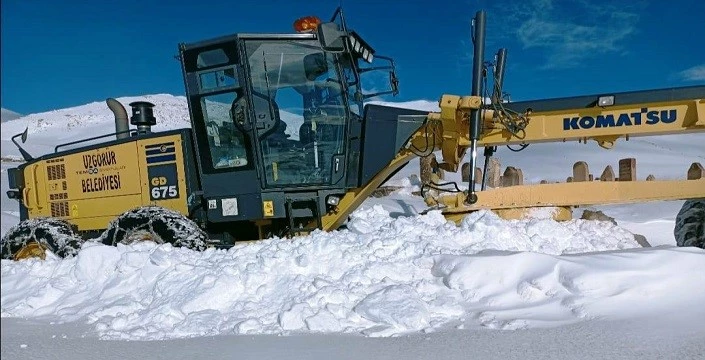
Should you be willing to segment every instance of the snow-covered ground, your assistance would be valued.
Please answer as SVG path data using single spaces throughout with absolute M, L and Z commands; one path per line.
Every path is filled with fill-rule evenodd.
M 384 198 L 370 198 L 351 217 L 346 229 L 291 239 L 274 239 L 239 245 L 231 249 L 200 252 L 151 244 L 111 247 L 88 242 L 76 258 L 1 262 L 2 358 L 72 359 L 107 358 L 299 358 L 304 359 L 421 358 L 554 358 L 558 359 L 629 358 L 698 358 L 705 353 L 705 250 L 675 247 L 672 233 L 674 218 L 683 201 L 595 207 L 616 219 L 618 226 L 605 222 L 579 220 L 582 208 L 575 211 L 575 220 L 559 223 L 547 218 L 547 211 L 537 211 L 529 220 L 505 221 L 488 212 L 472 213 L 459 226 L 446 221 L 437 211 L 419 215 L 426 207 L 419 197 L 412 196 L 409 176 L 419 171 L 415 161 L 388 182 L 405 188 Z M 619 158 L 636 157 L 639 177 L 682 178 L 691 162 L 704 161 L 703 134 L 634 139 L 608 151 L 591 144 L 567 143 L 532 145 L 518 154 L 501 149 L 497 155 L 503 164 L 522 167 L 527 182 L 566 180 L 575 161 L 586 160 L 597 177 L 608 163 L 616 169 Z M 2 158 L 19 159 L 9 137 L 29 127 L 27 150 L 35 156 L 53 150 L 54 144 L 113 131 L 112 115 L 102 101 L 79 107 L 26 116 L 2 124 Z M 136 99 L 156 103 L 157 129 L 189 126 L 184 98 L 164 94 L 117 99 L 126 105 Z M 3 197 L 7 187 L 6 169 L 16 163 L 2 163 L 2 234 L 18 219 L 16 203 Z M 653 248 L 640 248 L 631 233 L 644 234 Z M 405 104 L 432 111 L 432 101 Z

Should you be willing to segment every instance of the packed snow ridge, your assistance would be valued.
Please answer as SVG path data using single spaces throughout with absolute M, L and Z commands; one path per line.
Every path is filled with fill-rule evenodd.
M 526 220 L 506 221 L 485 210 L 466 217 L 458 227 L 436 211 L 410 217 L 393 218 L 379 205 L 354 212 L 346 229 L 328 233 L 317 231 L 308 236 L 291 239 L 273 239 L 239 245 L 227 250 L 210 249 L 202 252 L 151 243 L 112 247 L 88 241 L 75 258 L 42 260 L 2 261 L 2 317 L 42 318 L 58 322 L 87 321 L 103 339 L 151 340 L 226 334 L 278 334 L 343 332 L 375 336 L 392 336 L 413 332 L 476 327 L 511 329 L 560 325 L 607 316 L 615 316 L 702 304 L 705 300 L 704 251 L 685 248 L 639 249 L 631 233 L 610 223 L 580 220 L 557 222 L 545 217 L 545 212 Z M 574 255 L 569 254 L 619 249 L 634 250 Z M 669 292 L 668 301 L 651 299 Z M 689 296 L 678 296 L 686 288 Z

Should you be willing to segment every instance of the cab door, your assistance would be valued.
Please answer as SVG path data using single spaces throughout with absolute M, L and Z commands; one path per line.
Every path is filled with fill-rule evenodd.
M 246 100 L 243 84 L 243 71 L 237 51 L 238 39 L 234 38 L 230 40 L 202 46 L 181 45 L 181 54 L 191 121 L 195 139 L 196 162 L 199 169 L 203 194 L 208 220 L 216 222 L 255 219 L 262 218 L 261 188 L 259 182 L 253 149 L 253 129 L 245 113 L 237 111 L 238 105 Z

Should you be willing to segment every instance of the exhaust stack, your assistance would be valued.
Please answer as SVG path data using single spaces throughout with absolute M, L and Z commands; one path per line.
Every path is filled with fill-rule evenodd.
M 129 136 L 129 127 L 127 113 L 124 107 L 120 102 L 113 98 L 109 98 L 105 100 L 107 105 L 113 113 L 115 118 L 115 125 L 116 137 L 118 140 L 130 137 Z
M 156 119 L 153 115 L 153 109 L 152 109 L 155 105 L 149 102 L 143 101 L 137 101 L 129 104 L 132 109 L 132 115 L 130 121 L 131 124 L 137 126 L 138 134 L 147 134 L 151 133 L 151 126 L 156 125 Z

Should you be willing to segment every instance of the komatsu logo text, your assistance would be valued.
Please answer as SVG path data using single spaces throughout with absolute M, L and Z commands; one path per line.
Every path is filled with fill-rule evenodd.
M 677 109 L 663 110 L 650 110 L 647 108 L 642 108 L 640 112 L 626 113 L 603 115 L 566 118 L 563 119 L 563 130 L 570 130 L 600 128 L 629 126 L 638 125 L 653 125 L 660 122 L 665 123 L 671 123 L 677 120 Z

